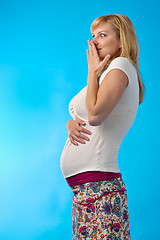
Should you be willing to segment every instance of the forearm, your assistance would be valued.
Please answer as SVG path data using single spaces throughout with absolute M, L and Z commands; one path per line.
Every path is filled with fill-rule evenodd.
M 88 75 L 87 92 L 86 103 L 89 117 L 90 116 L 95 116 L 97 114 L 96 109 L 97 96 L 98 88 L 98 78 L 96 73 L 89 73 Z
M 88 77 L 87 92 L 86 103 L 88 115 L 88 120 L 90 125 L 98 125 L 102 123 L 104 113 L 103 104 L 99 104 L 101 103 L 100 98 L 101 100 L 101 96 L 99 96 L 99 87 L 98 78 L 100 75 L 100 74 L 106 65 L 110 57 L 109 53 L 101 62 L 98 53 L 94 44 L 90 41 L 89 42 L 89 50 L 87 50 L 88 70 L 89 70 Z

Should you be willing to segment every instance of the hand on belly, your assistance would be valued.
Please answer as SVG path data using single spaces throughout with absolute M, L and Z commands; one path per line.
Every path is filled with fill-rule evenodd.
M 90 138 L 87 137 L 86 134 L 90 135 L 92 134 L 92 132 L 88 130 L 84 127 L 82 127 L 86 125 L 86 124 L 83 120 L 79 119 L 75 119 L 77 120 L 69 120 L 67 124 L 67 129 L 68 133 L 71 143 L 77 146 L 78 146 L 78 142 L 85 145 L 86 141 L 90 141 Z M 83 134 L 84 132 L 85 134 Z

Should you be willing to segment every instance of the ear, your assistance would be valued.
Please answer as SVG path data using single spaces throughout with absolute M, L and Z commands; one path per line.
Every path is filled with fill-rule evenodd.
M 122 48 L 122 44 L 120 39 L 119 42 L 119 48 Z

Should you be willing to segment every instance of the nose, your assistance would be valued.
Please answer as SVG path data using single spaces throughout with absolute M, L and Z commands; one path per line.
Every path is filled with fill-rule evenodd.
M 92 42 L 96 45 L 98 44 L 98 42 L 96 38 L 95 38 L 91 40 L 93 41 Z

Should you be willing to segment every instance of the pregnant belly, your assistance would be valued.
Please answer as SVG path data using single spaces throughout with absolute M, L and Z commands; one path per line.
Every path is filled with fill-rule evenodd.
M 61 156 L 60 164 L 61 170 L 65 178 L 71 176 L 75 174 L 81 170 L 85 169 L 90 166 L 94 164 L 93 158 L 96 159 L 96 156 L 98 153 L 97 149 L 98 145 L 99 138 L 94 136 L 93 131 L 92 133 L 92 137 L 90 137 L 90 141 L 85 143 L 85 144 L 78 143 L 78 146 L 76 146 L 70 142 L 70 141 L 69 137 L 66 142 L 63 150 Z

